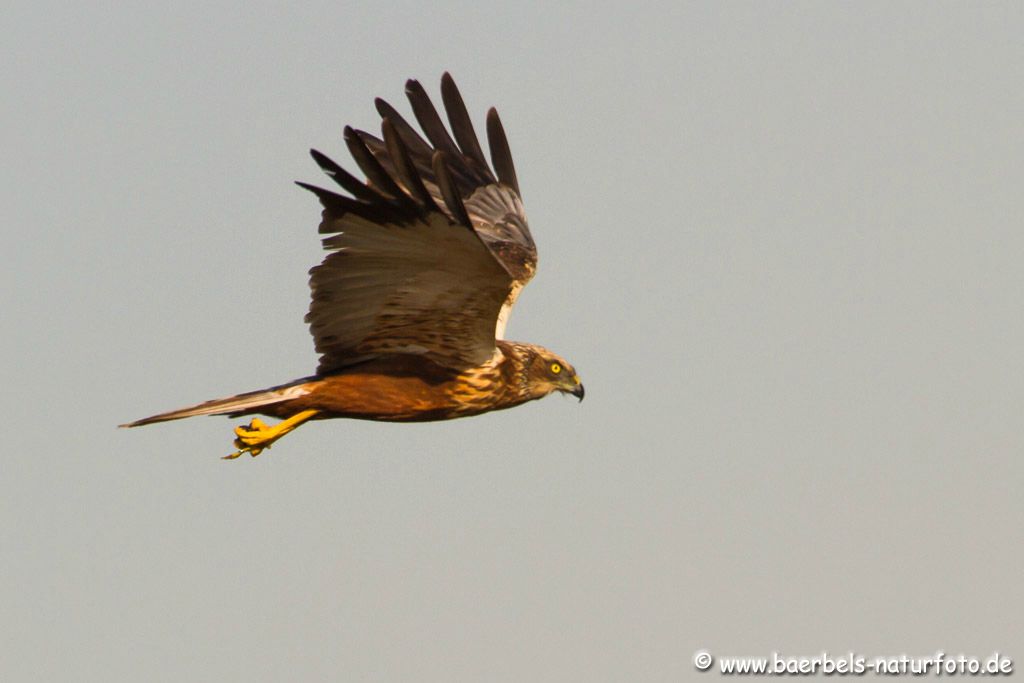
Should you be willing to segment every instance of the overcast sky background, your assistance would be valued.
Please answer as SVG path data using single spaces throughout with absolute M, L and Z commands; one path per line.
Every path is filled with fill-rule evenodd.
M 2 288 L 3 455 L 0 459 L 0 679 L 130 681 L 675 681 L 699 678 L 691 659 L 699 647 L 718 655 L 912 654 L 1004 652 L 1024 662 L 1022 519 L 1024 372 L 1024 6 L 1020 3 L 668 3 L 628 9 L 587 4 L 314 2 L 209 6 L 18 2 L 2 10 Z M 335 420 L 304 426 L 258 458 L 224 462 L 237 420 L 202 418 L 126 431 L 114 426 L 145 415 L 308 375 L 316 363 L 306 328 L 307 270 L 320 260 L 317 202 L 291 181 L 326 182 L 306 153 L 314 146 L 345 162 L 342 126 L 378 127 L 372 99 L 381 95 L 406 112 L 403 81 L 418 77 L 435 97 L 443 70 L 454 74 L 480 131 L 487 106 L 498 106 L 508 131 L 541 266 L 512 317 L 509 337 L 546 345 L 576 365 L 588 390 L 586 402 L 557 397 L 469 420 L 410 426 Z

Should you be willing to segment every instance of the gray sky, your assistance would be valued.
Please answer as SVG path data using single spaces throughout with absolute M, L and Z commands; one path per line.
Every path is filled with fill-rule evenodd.
M 165 3 L 127 8 L 33 2 L 3 9 L 2 177 L 4 445 L 0 483 L 0 674 L 3 680 L 151 681 L 300 680 L 678 681 L 699 678 L 691 659 L 699 647 L 718 655 L 912 654 L 1004 652 L 1024 662 L 1022 555 L 1024 276 L 1024 5 L 1017 3 L 676 3 L 634 9 L 539 5 L 314 3 L 184 9 Z M 343 161 L 342 125 L 377 127 L 372 97 L 383 96 L 404 111 L 403 82 L 417 76 L 434 96 L 443 70 L 454 74 L 477 122 L 496 104 L 507 128 L 542 264 L 511 320 L 510 337 L 543 344 L 575 363 L 588 389 L 584 404 L 556 397 L 480 418 L 414 426 L 337 420 L 304 426 L 258 458 L 224 462 L 236 420 L 203 418 L 127 431 L 113 427 L 132 418 L 308 375 L 316 362 L 305 324 L 307 269 L 320 260 L 317 201 L 290 183 L 322 180 L 306 151 L 312 145 Z

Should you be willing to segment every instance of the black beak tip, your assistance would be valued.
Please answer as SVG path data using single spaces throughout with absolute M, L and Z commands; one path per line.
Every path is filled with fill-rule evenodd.
M 581 383 L 574 388 L 572 392 L 573 395 L 577 397 L 581 403 L 584 398 L 585 392 L 584 387 Z

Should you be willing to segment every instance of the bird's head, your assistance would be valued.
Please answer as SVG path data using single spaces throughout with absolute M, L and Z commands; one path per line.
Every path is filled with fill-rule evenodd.
M 534 397 L 539 398 L 555 391 L 570 394 L 577 397 L 581 402 L 584 397 L 584 388 L 574 367 L 562 358 L 539 346 L 531 345 L 531 353 L 523 370 L 528 390 Z

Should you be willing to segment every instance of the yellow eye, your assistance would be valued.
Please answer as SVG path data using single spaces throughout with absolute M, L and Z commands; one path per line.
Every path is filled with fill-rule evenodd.
M 552 373 L 554 374 L 558 374 L 561 372 L 562 368 L 560 364 L 556 362 L 557 363 L 552 363 L 550 367 Z

